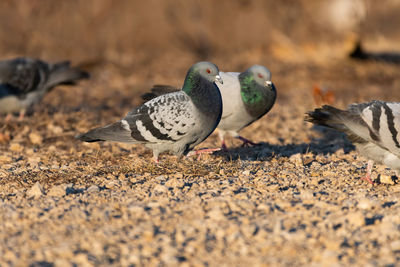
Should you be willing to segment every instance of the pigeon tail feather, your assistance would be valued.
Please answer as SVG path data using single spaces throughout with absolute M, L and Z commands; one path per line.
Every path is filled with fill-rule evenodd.
M 325 126 L 341 131 L 345 131 L 348 127 L 344 124 L 343 119 L 345 117 L 349 117 L 349 116 L 348 112 L 341 110 L 331 106 L 325 105 L 321 108 L 318 108 L 313 111 L 307 112 L 307 116 L 308 115 L 305 119 L 306 121 L 311 122 L 318 125 Z
M 364 143 L 369 140 L 368 133 L 369 128 L 366 124 L 362 119 L 359 114 L 350 112 L 345 110 L 341 110 L 334 107 L 325 104 L 322 108 L 318 108 L 313 111 L 307 112 L 307 116 L 304 120 L 315 124 L 332 128 L 345 133 L 350 141 L 360 143 Z
M 47 88 L 51 88 L 57 85 L 63 84 L 64 85 L 72 85 L 74 84 L 76 80 L 82 79 L 86 79 L 90 77 L 89 73 L 80 69 L 76 67 L 70 67 L 70 62 L 66 61 L 58 63 L 57 63 L 52 67 L 47 83 Z
M 91 130 L 83 134 L 77 135 L 76 138 L 82 141 L 88 142 L 109 141 L 121 142 L 130 143 L 135 143 L 135 140 L 131 137 L 131 132 L 124 128 L 123 124 L 119 121 L 112 124 L 108 125 L 104 127 L 99 127 Z

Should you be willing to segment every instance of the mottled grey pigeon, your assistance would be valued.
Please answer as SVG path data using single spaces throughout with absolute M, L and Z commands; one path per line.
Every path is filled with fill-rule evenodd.
M 37 59 L 25 58 L 18 58 L 14 59 L 0 61 L 0 113 L 9 114 L 19 112 L 22 118 L 25 112 L 34 106 L 33 105 L 41 100 L 44 95 L 54 87 L 61 84 L 72 84 L 77 80 L 90 77 L 88 73 L 77 68 L 72 68 L 68 61 L 51 64 L 45 62 Z
M 223 112 L 221 120 L 218 126 L 219 132 L 219 136 L 222 142 L 222 147 L 226 149 L 224 138 L 226 131 L 232 136 L 241 140 L 245 146 L 247 144 L 255 145 L 256 144 L 238 134 L 238 131 L 249 125 L 263 116 L 271 109 L 275 102 L 277 94 L 274 84 L 271 81 L 271 74 L 269 70 L 262 66 L 258 65 L 254 65 L 242 73 L 234 72 L 220 72 L 221 77 L 225 83 L 217 83 L 222 95 L 223 103 Z M 152 92 L 142 95 L 143 100 L 148 100 L 164 93 L 180 90 L 167 85 L 157 85 L 152 88 Z
M 140 143 L 153 150 L 154 161 L 158 162 L 158 155 L 163 152 L 169 151 L 177 155 L 185 155 L 197 145 L 207 138 L 214 131 L 220 120 L 222 112 L 222 101 L 220 92 L 215 83 L 216 80 L 222 82 L 217 66 L 209 62 L 200 62 L 193 65 L 188 71 L 181 91 L 165 94 L 154 98 L 129 112 L 126 117 L 119 121 L 104 127 L 95 128 L 86 133 L 77 136 L 78 139 L 88 142 L 103 141 L 115 141 L 135 144 Z
M 366 177 L 361 178 L 369 182 L 373 183 L 370 177 L 374 161 L 385 165 L 397 171 L 396 174 L 400 168 L 400 146 L 399 142 L 400 122 L 400 103 L 377 101 L 366 103 L 349 105 L 348 110 L 341 110 L 331 106 L 326 105 L 313 111 L 308 112 L 305 120 L 315 124 L 329 127 L 337 130 L 346 133 L 350 141 L 354 143 L 359 152 L 369 158 Z

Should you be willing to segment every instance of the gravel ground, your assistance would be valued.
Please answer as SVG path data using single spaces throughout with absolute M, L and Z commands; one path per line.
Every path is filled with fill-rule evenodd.
M 20 122 L 15 120 L 2 126 L 0 144 L 0 242 L 0 266 L 69 266 L 114 265 L 187 266 L 293 266 L 297 265 L 318 266 L 356 265 L 361 266 L 395 266 L 400 258 L 400 186 L 393 172 L 383 166 L 375 166 L 373 174 L 376 184 L 372 185 L 360 180 L 366 170 L 366 160 L 355 152 L 352 145 L 340 134 L 303 122 L 304 113 L 317 105 L 311 95 L 313 84 L 319 84 L 332 90 L 336 97 L 335 105 L 342 107 L 349 103 L 374 99 L 393 100 L 399 99 L 399 66 L 380 63 L 364 63 L 342 60 L 329 64 L 290 65 L 273 62 L 266 64 L 272 71 L 279 95 L 277 103 L 269 114 L 243 131 L 244 136 L 261 143 L 257 147 L 239 148 L 239 142 L 229 139 L 231 150 L 197 158 L 182 158 L 163 154 L 158 165 L 151 161 L 151 152 L 144 147 L 114 143 L 88 144 L 75 141 L 73 136 L 77 133 L 119 118 L 140 101 L 139 96 L 154 80 L 179 86 L 186 70 L 169 71 L 168 77 L 149 77 L 142 71 L 129 76 L 113 66 L 103 66 L 94 72 L 92 80 L 75 87 L 61 87 L 51 92 L 33 115 Z M 199 147 L 215 147 L 219 145 L 217 135 L 213 134 Z M 228 63 L 229 67 L 235 68 L 235 63 Z
M 354 20 L 356 14 L 330 5 L 347 1 L 315 0 L 281 1 L 248 0 L 234 1 L 171 1 L 95 0 L 83 1 L 21 0 L 17 1 L 0 1 L 0 52 L 2 57 L 29 56 L 51 61 L 68 59 L 92 72 L 92 79 L 73 87 L 60 86 L 47 95 L 31 116 L 5 123 L 0 116 L 0 246 L 0 266 L 324 266 L 397 266 L 400 259 L 400 183 L 392 170 L 378 165 L 373 170 L 374 186 L 359 179 L 366 173 L 366 159 L 358 154 L 342 134 L 303 122 L 304 113 L 324 103 L 313 98 L 313 89 L 316 85 L 329 90 L 334 96 L 334 105 L 342 108 L 351 103 L 373 100 L 400 101 L 400 65 L 375 62 L 358 62 L 344 58 L 354 46 L 354 40 L 362 38 L 364 48 L 374 53 L 373 59 L 399 49 L 399 1 L 352 1 L 366 4 L 366 19 Z M 141 101 L 139 96 L 154 84 L 181 86 L 188 67 L 204 58 L 213 62 L 225 71 L 241 71 L 254 64 L 262 64 L 269 68 L 278 91 L 277 103 L 268 115 L 241 132 L 246 137 L 261 144 L 255 147 L 238 147 L 241 143 L 229 138 L 230 150 L 196 158 L 182 158 L 162 154 L 158 165 L 151 161 L 152 152 L 142 146 L 113 143 L 83 143 L 73 139 L 76 134 L 119 119 Z M 215 133 L 198 147 L 216 147 L 220 145 Z

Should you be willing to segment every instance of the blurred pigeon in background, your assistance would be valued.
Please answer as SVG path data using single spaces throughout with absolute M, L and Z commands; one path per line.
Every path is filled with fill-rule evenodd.
M 77 136 L 78 139 L 88 142 L 105 141 L 112 141 L 130 143 L 135 144 L 140 143 L 153 150 L 153 159 L 158 162 L 159 153 L 169 151 L 177 155 L 186 155 L 198 144 L 207 138 L 214 130 L 217 126 L 220 120 L 222 112 L 222 100 L 220 92 L 215 83 L 217 81 L 222 82 L 217 66 L 209 62 L 199 62 L 192 66 L 187 73 L 182 90 L 162 95 L 154 98 L 129 112 L 126 117 L 119 121 L 104 127 L 95 128 L 86 133 Z
M 397 176 L 400 169 L 400 147 L 398 135 L 400 131 L 400 103 L 377 101 L 366 103 L 349 105 L 348 110 L 341 110 L 331 106 L 326 105 L 313 111 L 308 112 L 305 120 L 315 124 L 329 127 L 345 133 L 350 141 L 354 143 L 358 151 L 363 155 L 370 159 L 368 162 L 367 173 L 362 179 L 372 183 L 371 174 L 374 161 L 385 165 L 395 170 Z
M 90 77 L 88 73 L 77 68 L 71 67 L 68 61 L 51 64 L 37 59 L 25 58 L 18 58 L 14 59 L 0 61 L 0 113 L 4 114 L 8 114 L 7 120 L 11 118 L 12 113 L 19 113 L 22 119 L 25 113 L 30 110 L 34 104 L 38 103 L 43 97 L 48 92 L 57 85 L 71 85 L 77 80 Z
M 361 41 L 358 41 L 355 46 L 353 50 L 349 53 L 349 57 L 355 59 L 368 61 L 368 60 L 372 61 L 376 61 L 395 64 L 400 64 L 400 52 L 369 52 L 365 50 L 364 49 L 362 45 Z
M 222 95 L 223 103 L 223 112 L 221 120 L 218 126 L 220 139 L 222 142 L 222 148 L 226 149 L 224 134 L 227 132 L 233 137 L 240 139 L 244 145 L 248 144 L 255 145 L 253 142 L 239 135 L 238 131 L 249 125 L 263 116 L 271 109 L 275 102 L 277 94 L 274 84 L 271 81 L 271 72 L 266 68 L 259 65 L 254 65 L 242 73 L 236 72 L 220 72 L 221 77 L 225 83 L 217 83 Z M 164 94 L 168 92 L 176 91 L 179 89 L 166 85 L 157 85 L 153 87 L 151 92 L 142 95 L 143 100 L 148 100 L 157 96 Z

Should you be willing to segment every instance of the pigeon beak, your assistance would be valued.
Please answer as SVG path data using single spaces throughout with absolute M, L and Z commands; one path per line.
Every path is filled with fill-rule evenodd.
M 265 85 L 266 87 L 270 87 L 272 85 L 272 81 L 265 81 Z
M 220 75 L 216 75 L 215 80 L 216 78 L 216 82 L 217 81 L 222 84 L 223 84 L 223 81 Z

